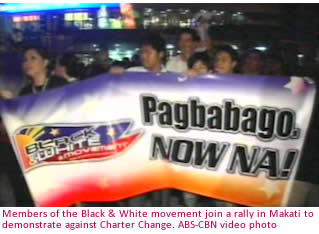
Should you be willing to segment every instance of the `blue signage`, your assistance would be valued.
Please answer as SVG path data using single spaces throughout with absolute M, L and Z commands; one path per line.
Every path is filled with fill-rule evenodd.
M 120 7 L 120 3 L 6 3 L 2 5 L 0 5 L 0 12 L 15 13 L 31 12 L 40 11 L 56 10 L 73 9 L 82 9 L 95 8 L 99 8 L 102 6 L 106 6 L 107 8 Z

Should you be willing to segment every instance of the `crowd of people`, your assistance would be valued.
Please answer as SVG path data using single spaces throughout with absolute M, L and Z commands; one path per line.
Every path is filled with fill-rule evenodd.
M 179 48 L 180 54 L 167 58 L 166 43 L 161 35 L 154 33 L 149 33 L 143 42 L 140 49 L 141 53 L 135 56 L 131 59 L 125 58 L 121 61 L 112 61 L 109 57 L 107 50 L 98 51 L 94 55 L 94 62 L 86 67 L 74 53 L 66 53 L 54 58 L 50 57 L 45 49 L 37 47 L 29 47 L 24 49 L 22 67 L 24 77 L 28 78 L 28 84 L 17 94 L 22 95 L 35 93 L 69 83 L 91 78 L 104 73 L 119 74 L 126 72 L 174 72 L 192 78 L 208 73 L 223 74 L 266 75 L 278 76 L 289 75 L 285 69 L 285 65 L 280 54 L 271 54 L 266 57 L 259 50 L 250 50 L 240 56 L 236 50 L 230 45 L 222 45 L 214 46 L 211 40 L 207 43 L 200 38 L 197 31 L 190 28 L 182 29 L 179 34 L 177 47 Z M 14 97 L 16 94 L 9 90 L 1 90 L 0 97 L 6 99 Z
M 169 72 L 178 73 L 190 77 L 198 76 L 209 73 L 222 74 L 266 75 L 279 76 L 289 75 L 285 68 L 284 60 L 281 58 L 281 54 L 271 53 L 266 56 L 261 52 L 257 50 L 249 50 L 240 56 L 237 51 L 230 45 L 223 45 L 213 46 L 212 42 L 207 43 L 202 40 L 195 29 L 186 28 L 180 31 L 177 47 L 180 49 L 180 54 L 167 58 L 166 47 L 166 41 L 158 34 L 151 34 L 146 37 L 141 47 L 141 54 L 134 57 L 131 62 L 128 58 L 124 58 L 123 61 L 111 61 L 108 57 L 106 52 L 98 52 L 93 65 L 93 70 L 90 66 L 88 69 L 90 71 L 84 74 L 84 78 L 91 77 L 95 75 L 107 72 L 120 74 L 126 71 L 143 72 Z M 102 53 L 104 53 L 104 60 L 100 59 Z

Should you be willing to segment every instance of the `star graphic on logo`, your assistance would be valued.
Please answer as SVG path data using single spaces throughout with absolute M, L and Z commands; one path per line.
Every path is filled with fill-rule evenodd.
M 108 128 L 107 133 L 108 136 L 113 137 L 116 135 L 116 131 L 113 127 L 109 127 L 111 128 Z
M 278 186 L 277 182 L 268 180 L 269 179 L 266 179 L 264 184 L 262 188 L 259 189 L 259 190 L 264 192 L 267 198 L 267 199 L 271 199 L 273 196 L 274 195 L 280 193 L 280 190 Z
M 60 136 L 60 132 L 59 129 L 54 129 L 52 128 L 50 132 L 50 134 L 54 137 L 58 136 L 59 134 Z

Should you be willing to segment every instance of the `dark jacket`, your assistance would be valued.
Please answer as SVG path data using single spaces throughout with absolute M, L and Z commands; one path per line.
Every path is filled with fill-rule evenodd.
M 46 87 L 46 90 L 57 88 L 62 86 L 68 84 L 68 82 L 62 78 L 56 77 L 57 76 L 53 76 L 51 77 L 50 77 Z M 33 91 L 32 84 L 29 84 L 26 86 L 20 91 L 19 96 L 27 95 L 29 94 L 33 94 Z M 39 87 L 36 89 L 40 90 L 37 92 L 40 92 L 42 88 L 43 87 Z

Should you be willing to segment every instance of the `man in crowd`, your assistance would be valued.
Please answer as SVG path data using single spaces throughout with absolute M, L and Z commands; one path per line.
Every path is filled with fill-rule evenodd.
M 257 50 L 252 50 L 248 52 L 244 58 L 243 61 L 241 68 L 241 72 L 242 74 L 251 75 L 260 75 L 262 72 L 263 62 L 262 58 L 262 54 Z
M 107 50 L 103 50 L 96 52 L 96 53 L 94 57 L 94 62 L 87 68 L 86 75 L 87 78 L 93 77 L 101 74 L 109 72 L 112 62 L 110 58 Z
M 238 57 L 237 53 L 232 47 L 228 45 L 223 45 L 225 46 L 221 46 L 217 47 L 216 52 L 216 54 L 214 64 L 214 72 L 220 74 L 231 74 L 235 73 L 235 69 L 238 63 Z
M 141 60 L 142 66 L 132 67 L 128 69 L 127 70 L 127 71 L 134 72 L 152 72 L 154 73 L 165 72 L 167 71 L 164 66 L 166 58 L 166 45 L 165 41 L 160 35 L 156 34 L 151 34 L 147 36 L 142 45 L 141 54 Z
M 188 69 L 187 64 L 188 59 L 192 56 L 200 42 L 200 38 L 198 34 L 194 29 L 186 28 L 181 31 L 179 38 L 178 46 L 181 51 L 181 54 L 171 58 L 168 62 L 166 67 L 169 72 L 174 72 L 184 74 L 187 70 Z

